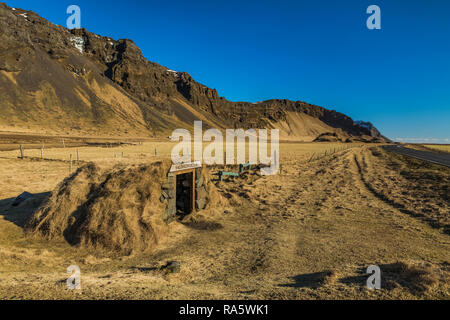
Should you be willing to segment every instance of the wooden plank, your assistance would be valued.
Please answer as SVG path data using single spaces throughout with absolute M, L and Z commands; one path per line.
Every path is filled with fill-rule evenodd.
M 171 173 L 174 173 L 179 171 L 183 171 L 188 169 L 192 169 L 199 168 L 202 166 L 200 162 L 199 161 L 197 162 L 188 163 L 176 164 L 172 165 L 172 167 L 170 170 Z
M 243 172 L 245 168 L 249 168 L 250 171 L 252 166 L 252 165 L 250 162 L 245 164 L 240 164 L 239 172 L 241 173 Z
M 238 173 L 233 172 L 219 171 L 220 182 L 221 181 L 223 181 L 223 176 L 231 176 L 238 177 L 241 175 Z
M 239 177 L 239 173 L 231 172 L 221 171 L 221 174 L 225 176 L 234 176 Z
M 194 171 L 196 170 L 194 169 L 185 169 L 187 170 L 183 170 L 174 172 L 173 173 L 175 176 L 184 174 L 193 172 Z

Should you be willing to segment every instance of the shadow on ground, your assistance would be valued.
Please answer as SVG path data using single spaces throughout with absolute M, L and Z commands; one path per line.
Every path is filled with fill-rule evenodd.
M 307 288 L 316 289 L 324 285 L 330 281 L 334 274 L 332 271 L 322 271 L 324 272 L 319 272 L 307 274 L 297 275 L 290 278 L 295 283 L 285 284 L 278 285 L 282 287 L 301 288 Z
M 25 223 L 28 219 L 41 205 L 46 199 L 50 196 L 51 192 L 45 192 L 43 193 L 34 194 L 31 198 L 27 199 L 18 205 L 14 206 L 12 205 L 15 199 L 16 198 L 9 198 L 0 200 L 0 216 L 3 216 L 5 220 L 11 222 L 20 227 L 24 227 Z

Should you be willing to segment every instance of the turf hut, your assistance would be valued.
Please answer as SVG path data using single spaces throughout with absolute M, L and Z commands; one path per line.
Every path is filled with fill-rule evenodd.
M 63 181 L 27 222 L 26 227 L 31 234 L 45 237 L 49 239 L 64 239 L 73 245 L 126 254 L 149 251 L 157 244 L 158 240 L 170 233 L 171 222 L 209 207 L 215 202 L 220 201 L 220 197 L 210 181 L 207 170 L 199 166 L 183 170 L 174 170 L 171 161 L 137 165 L 120 165 L 104 170 L 92 163 L 86 165 L 77 170 L 74 174 Z

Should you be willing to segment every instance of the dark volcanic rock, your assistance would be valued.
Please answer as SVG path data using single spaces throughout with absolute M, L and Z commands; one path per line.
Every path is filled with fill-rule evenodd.
M 371 122 L 357 121 L 355 121 L 355 125 L 363 129 L 366 133 L 368 135 L 374 138 L 386 139 L 381 135 L 381 134 L 374 126 Z

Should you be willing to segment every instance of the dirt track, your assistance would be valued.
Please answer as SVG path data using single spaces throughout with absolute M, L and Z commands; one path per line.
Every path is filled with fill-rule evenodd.
M 402 158 L 391 159 L 389 154 L 365 147 L 345 151 L 312 162 L 290 159 L 284 166 L 285 172 L 282 176 L 261 177 L 255 173 L 242 180 L 222 183 L 219 187 L 233 206 L 211 216 L 196 216 L 192 221 L 176 225 L 172 238 L 161 242 L 157 250 L 149 255 L 117 259 L 96 257 L 89 253 L 60 245 L 66 256 L 60 255 L 58 249 L 41 252 L 27 249 L 22 253 L 2 252 L 2 272 L 0 276 L 0 298 L 58 299 L 63 298 L 118 299 L 360 299 L 449 298 L 449 280 L 450 242 L 446 231 L 449 202 L 445 200 L 445 193 L 438 193 L 433 197 L 407 193 L 409 180 L 385 165 L 389 160 L 403 166 L 404 171 L 415 165 Z M 389 271 L 399 260 L 409 265 L 426 267 L 432 280 L 427 281 L 425 290 L 420 286 L 421 278 L 403 277 Z M 77 293 L 69 292 L 65 286 L 65 268 L 73 262 L 81 266 L 83 292 Z M 383 291 L 367 291 L 365 269 L 372 264 L 378 264 L 384 272 Z M 441 191 L 448 187 L 448 170 L 429 165 L 423 175 L 412 179 L 420 183 L 422 177 L 444 177 L 443 182 L 434 184 Z M 160 265 L 173 260 L 181 262 L 181 273 L 165 276 L 159 270 Z M 447 215 L 439 216 L 433 208 L 441 208 Z M 390 194 L 383 194 L 383 185 L 390 190 Z

